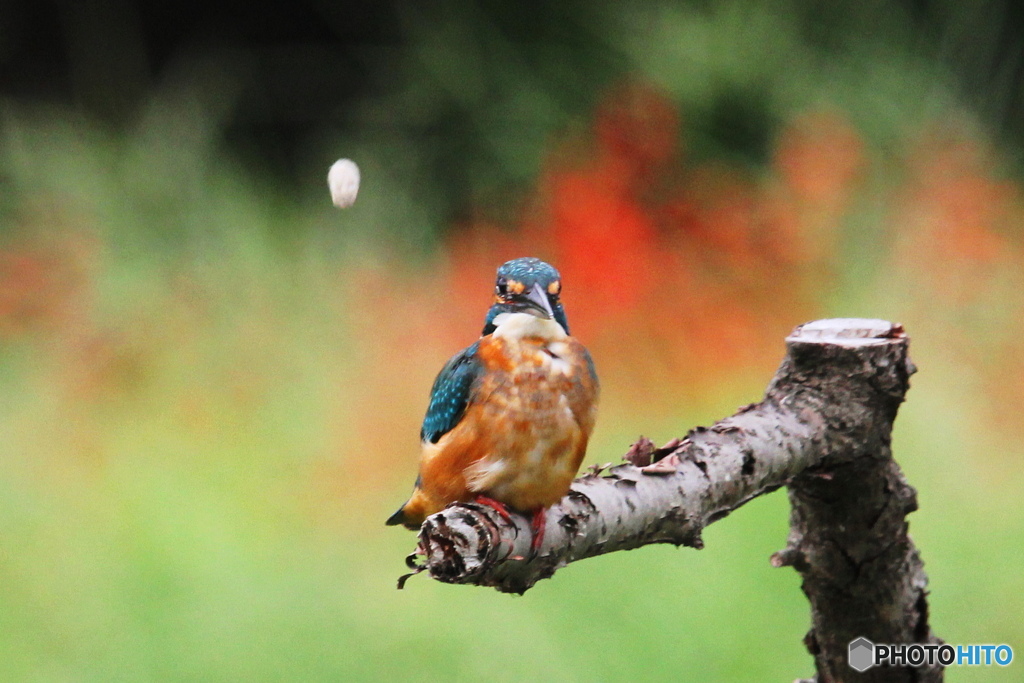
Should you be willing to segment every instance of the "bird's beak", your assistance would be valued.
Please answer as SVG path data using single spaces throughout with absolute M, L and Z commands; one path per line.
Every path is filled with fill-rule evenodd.
M 526 296 L 527 301 L 526 304 L 532 314 L 549 319 L 553 319 L 554 313 L 549 301 L 546 293 L 539 283 L 534 283 L 533 287 Z

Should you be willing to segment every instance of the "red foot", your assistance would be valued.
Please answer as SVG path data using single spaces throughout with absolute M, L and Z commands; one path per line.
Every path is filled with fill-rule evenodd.
M 544 540 L 546 525 L 546 508 L 540 507 L 533 512 L 531 520 L 532 539 L 531 542 L 531 558 L 536 556 Z
M 477 495 L 474 501 L 479 504 L 488 506 L 495 510 L 505 521 L 513 525 L 515 525 L 506 506 L 502 503 L 489 497 L 482 495 Z

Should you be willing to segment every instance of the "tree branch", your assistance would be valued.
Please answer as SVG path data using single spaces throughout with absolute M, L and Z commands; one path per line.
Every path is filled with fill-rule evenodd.
M 699 427 L 659 450 L 643 438 L 625 455 L 626 464 L 596 469 L 576 480 L 567 496 L 549 510 L 544 546 L 529 560 L 530 533 L 528 521 L 516 514 L 509 523 L 487 506 L 458 503 L 428 518 L 420 530 L 418 550 L 410 558 L 410 566 L 444 582 L 492 586 L 503 592 L 522 593 L 570 562 L 655 542 L 702 548 L 701 531 L 751 499 L 787 485 L 792 506 L 791 531 L 787 547 L 772 557 L 774 566 L 792 566 L 803 576 L 803 589 L 812 604 L 812 628 L 805 639 L 823 682 L 848 678 L 847 643 L 862 635 L 877 643 L 940 643 L 927 626 L 926 578 L 903 516 L 917 508 L 915 494 L 890 456 L 891 427 L 915 369 L 907 355 L 908 340 L 901 326 L 878 320 L 837 319 L 807 323 L 787 338 L 787 355 L 760 403 L 750 405 L 707 428 Z M 875 669 L 863 674 L 863 680 L 941 680 L 941 669 Z

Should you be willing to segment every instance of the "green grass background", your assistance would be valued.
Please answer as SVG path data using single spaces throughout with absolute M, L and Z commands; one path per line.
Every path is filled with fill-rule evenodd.
M 360 339 L 346 273 L 370 261 L 414 276 L 435 266 L 431 256 L 394 256 L 430 244 L 443 216 L 416 162 L 423 150 L 415 138 L 388 141 L 350 132 L 324 134 L 323 148 L 348 150 L 363 163 L 365 184 L 357 206 L 343 215 L 330 209 L 318 166 L 297 197 L 222 149 L 217 112 L 203 108 L 202 93 L 160 92 L 134 128 L 112 131 L 68 111 L 3 102 L 0 165 L 7 187 L 0 201 L 4 245 L 39 244 L 62 256 L 69 285 L 55 287 L 55 312 L 0 339 L 0 678 L 13 681 L 542 680 L 588 681 L 649 680 L 788 681 L 814 671 L 800 640 L 808 628 L 808 608 L 793 570 L 770 568 L 768 557 L 785 544 L 788 511 L 784 492 L 757 500 L 705 531 L 705 551 L 653 546 L 574 564 L 521 597 L 413 578 L 403 592 L 394 588 L 415 538 L 381 523 L 403 498 L 414 475 L 418 413 L 431 377 L 447 353 L 406 340 L 401 353 L 422 356 L 423 374 L 402 382 L 367 368 L 373 339 Z M 897 423 L 893 451 L 920 495 L 910 529 L 927 565 L 933 630 L 950 643 L 1007 643 L 1024 653 L 1020 443 L 1012 430 L 998 431 L 976 370 L 957 357 L 928 313 L 878 282 L 880 255 L 856 229 L 874 214 L 868 204 L 849 228 L 844 269 L 823 314 L 886 317 L 906 324 L 919 371 Z M 828 60 L 774 12 L 741 12 L 733 2 L 727 12 L 659 10 L 654 34 L 604 29 L 637 69 L 676 95 L 697 121 L 716 87 L 770 91 L 777 116 L 818 100 L 842 106 L 881 149 L 954 100 L 931 67 L 897 51 L 872 51 L 858 43 Z M 706 398 L 647 411 L 631 407 L 634 387 L 605 385 L 605 408 L 587 461 L 614 461 L 641 432 L 661 442 L 760 398 L 771 371 L 731 380 Z M 461 94 L 464 41 L 434 39 L 410 62 Z M 495 135 L 495 153 L 513 180 L 531 179 L 544 137 Z M 395 397 L 394 427 L 356 438 L 369 393 Z M 949 681 L 1021 680 L 1018 661 L 1006 670 L 950 669 Z M 542 132 L 566 119 L 539 96 L 528 106 Z M 727 153 L 700 135 L 695 148 L 708 157 Z M 509 66 L 510 90 L 523 74 Z M 976 316 L 1000 317 L 995 304 Z

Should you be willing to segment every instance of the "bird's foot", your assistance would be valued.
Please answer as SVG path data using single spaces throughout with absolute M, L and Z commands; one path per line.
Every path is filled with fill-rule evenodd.
M 502 503 L 492 498 L 482 495 L 477 495 L 473 502 L 490 507 L 496 511 L 502 518 L 512 526 L 518 537 L 518 528 L 513 521 L 507 507 Z M 513 540 L 508 540 L 509 546 L 507 557 L 512 555 L 515 544 Z
M 532 514 L 530 524 L 532 535 L 529 555 L 525 559 L 529 561 L 536 558 L 545 537 L 546 523 L 546 507 L 537 507 Z M 488 506 L 495 510 L 500 516 L 514 528 L 517 528 L 511 517 L 507 507 L 499 501 L 484 495 L 477 495 L 474 500 L 475 503 Z
M 533 513 L 530 524 L 532 533 L 531 545 L 529 557 L 530 560 L 534 559 L 537 555 L 544 539 L 546 527 L 546 508 L 542 507 L 538 507 Z
M 489 497 L 482 495 L 477 495 L 473 502 L 490 507 L 496 511 L 505 521 L 514 526 L 511 516 L 506 506 L 502 503 Z

